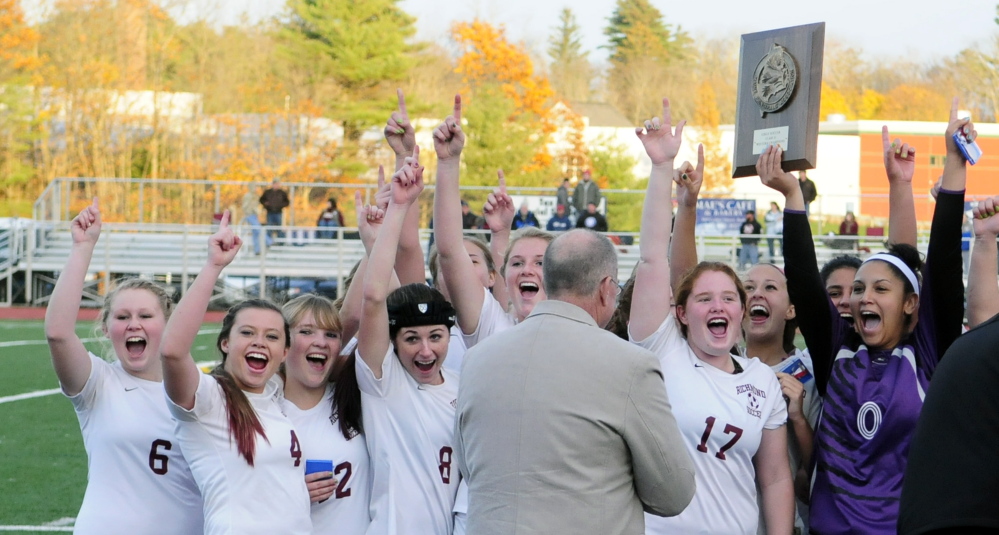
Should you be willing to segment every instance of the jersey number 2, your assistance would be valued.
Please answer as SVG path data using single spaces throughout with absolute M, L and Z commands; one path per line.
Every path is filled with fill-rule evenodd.
M 733 434 L 733 438 L 723 445 L 715 455 L 720 460 L 726 460 L 726 456 L 725 452 L 734 446 L 741 437 L 743 433 L 742 429 L 727 423 L 722 431 L 726 434 Z M 706 427 L 702 435 L 700 443 L 697 447 L 698 452 L 708 453 L 707 442 L 713 429 L 716 419 L 712 416 L 706 419 Z

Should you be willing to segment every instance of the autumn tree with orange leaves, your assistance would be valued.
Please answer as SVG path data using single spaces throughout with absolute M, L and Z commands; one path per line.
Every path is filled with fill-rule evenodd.
M 462 77 L 466 97 L 468 145 L 464 152 L 466 184 L 494 184 L 496 168 L 505 168 L 509 183 L 519 185 L 550 185 L 553 160 L 546 142 L 555 128 L 549 109 L 554 93 L 547 78 L 536 72 L 532 61 L 523 46 L 509 42 L 503 29 L 480 20 L 454 24 L 451 35 L 463 52 L 454 68 Z

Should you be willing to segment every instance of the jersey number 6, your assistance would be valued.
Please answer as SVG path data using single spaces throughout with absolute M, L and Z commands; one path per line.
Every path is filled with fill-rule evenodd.
M 159 453 L 159 448 L 161 447 L 168 451 L 172 449 L 172 442 L 161 439 L 155 439 L 152 443 L 149 455 L 149 466 L 153 473 L 159 475 L 165 475 L 168 471 L 168 463 L 169 459 L 166 454 Z

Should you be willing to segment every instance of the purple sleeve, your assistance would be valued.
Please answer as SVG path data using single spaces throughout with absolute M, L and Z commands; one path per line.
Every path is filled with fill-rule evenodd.
M 938 195 L 931 228 L 930 241 L 923 273 L 917 324 L 914 334 L 916 348 L 915 355 L 928 377 L 931 377 L 939 360 L 962 331 L 964 307 L 963 262 L 961 252 L 961 228 L 964 205 L 964 192 L 941 190 Z
M 836 354 L 851 326 L 839 316 L 828 296 L 818 268 L 814 245 L 808 220 L 804 212 L 785 209 L 783 235 L 784 239 L 785 267 L 789 296 L 797 312 L 797 320 L 813 362 L 816 387 L 820 395 L 824 396 Z

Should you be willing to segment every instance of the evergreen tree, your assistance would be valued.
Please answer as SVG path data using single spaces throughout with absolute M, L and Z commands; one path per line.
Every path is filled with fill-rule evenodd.
M 284 59 L 310 75 L 305 83 L 320 84 L 327 80 L 335 81 L 339 90 L 329 102 L 323 102 L 329 114 L 342 120 L 347 142 L 357 142 L 364 127 L 380 124 L 395 107 L 395 89 L 400 81 L 405 80 L 413 63 L 414 47 L 406 42 L 415 32 L 415 19 L 398 7 L 399 0 L 288 0 L 288 19 L 278 35 Z
M 574 14 L 570 8 L 564 8 L 560 14 L 558 26 L 548 40 L 549 45 L 547 51 L 552 62 L 550 68 L 550 80 L 556 92 L 564 98 L 573 101 L 588 101 L 590 96 L 590 82 L 593 77 L 593 69 L 581 44 L 581 31 Z

